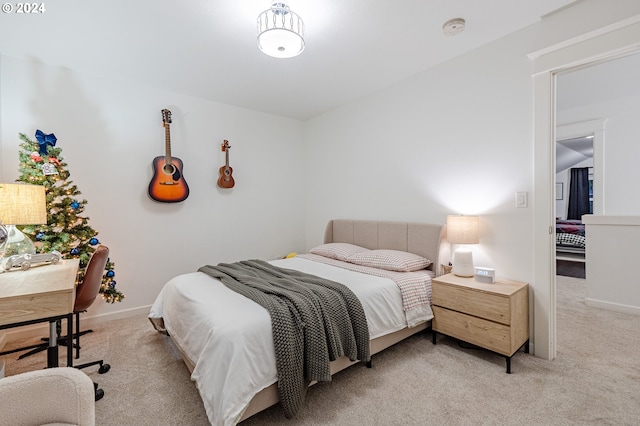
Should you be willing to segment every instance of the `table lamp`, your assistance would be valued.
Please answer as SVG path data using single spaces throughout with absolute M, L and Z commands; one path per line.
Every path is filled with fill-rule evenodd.
M 475 244 L 479 243 L 478 220 L 478 216 L 451 215 L 447 217 L 447 240 L 452 244 L 458 244 L 462 245 Z M 458 276 L 465 277 L 470 277 L 474 275 L 474 268 L 471 249 L 467 247 L 459 247 L 454 252 L 452 273 Z
M 31 240 L 15 227 L 15 225 L 26 225 L 47 224 L 47 217 L 45 187 L 39 185 L 19 184 L 1 184 L 0 185 L 0 259 L 21 254 L 35 254 L 35 246 Z

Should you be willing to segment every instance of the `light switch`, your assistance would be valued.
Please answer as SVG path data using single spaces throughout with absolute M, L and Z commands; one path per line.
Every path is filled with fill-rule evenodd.
M 526 192 L 517 192 L 516 195 L 516 207 L 519 208 L 527 208 L 528 206 L 528 193 Z

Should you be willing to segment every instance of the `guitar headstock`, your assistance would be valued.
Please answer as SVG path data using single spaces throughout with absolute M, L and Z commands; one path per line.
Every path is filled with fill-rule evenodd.
M 225 152 L 230 148 L 229 142 L 226 140 L 224 140 L 224 141 L 221 148 L 222 151 Z
M 171 111 L 170 111 L 167 109 L 163 109 L 161 110 L 163 121 L 163 126 L 168 123 L 171 123 Z

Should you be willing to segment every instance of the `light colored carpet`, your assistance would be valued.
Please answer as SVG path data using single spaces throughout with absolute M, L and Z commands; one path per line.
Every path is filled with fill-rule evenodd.
M 558 276 L 558 357 L 551 362 L 520 352 L 513 357 L 511 375 L 506 374 L 504 358 L 486 351 L 463 348 L 452 339 L 439 335 L 437 346 L 432 345 L 429 332 L 414 336 L 374 356 L 374 369 L 356 366 L 337 374 L 331 383 L 313 386 L 309 391 L 305 409 L 293 420 L 285 419 L 279 406 L 275 406 L 245 421 L 242 425 L 484 425 L 635 425 L 640 424 L 640 325 L 640 317 L 587 307 L 584 303 L 584 280 Z M 100 325 L 84 338 L 81 362 L 102 356 L 113 367 L 107 374 L 99 375 L 95 366 L 85 371 L 105 390 L 105 397 L 96 403 L 97 425 L 208 425 L 207 419 L 199 395 L 179 354 L 168 338 L 156 333 L 146 318 L 141 316 Z M 5 356 L 7 375 L 41 367 L 45 362 L 45 354 L 18 361 L 15 354 Z

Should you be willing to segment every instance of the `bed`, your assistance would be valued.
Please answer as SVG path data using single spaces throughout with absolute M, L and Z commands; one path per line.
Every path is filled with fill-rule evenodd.
M 586 241 L 585 234 L 585 226 L 581 220 L 568 220 L 556 219 L 556 251 L 557 255 L 564 256 L 568 255 L 571 257 L 584 258 Z
M 200 393 L 210 422 L 215 425 L 233 425 L 279 402 L 278 380 L 270 316 L 263 307 L 229 289 L 221 282 L 200 271 L 177 276 L 166 283 L 151 309 L 149 318 L 156 330 L 169 336 L 178 348 Z M 354 293 L 362 304 L 369 330 L 369 350 L 372 355 L 412 335 L 429 328 L 433 317 L 430 306 L 431 278 L 439 274 L 441 248 L 445 230 L 444 225 L 385 221 L 341 220 L 330 220 L 325 229 L 324 243 L 302 255 L 267 262 L 274 267 L 294 270 L 342 283 Z M 377 257 L 373 263 L 350 263 L 356 259 L 370 261 L 373 254 L 387 253 L 400 253 L 430 260 L 421 269 L 404 272 L 390 271 L 381 266 Z M 324 249 L 344 246 L 363 248 L 364 252 L 350 254 L 348 259 L 324 253 Z M 343 356 L 331 362 L 329 371 L 333 374 L 358 362 Z M 395 281 L 405 278 L 407 282 L 417 279 L 422 283 L 403 287 Z M 420 288 L 421 294 L 411 293 Z

